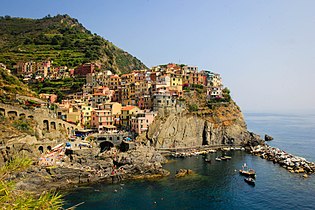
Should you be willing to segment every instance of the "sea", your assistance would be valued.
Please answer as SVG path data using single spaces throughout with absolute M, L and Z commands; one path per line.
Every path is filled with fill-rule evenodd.
M 221 156 L 221 152 L 185 158 L 172 159 L 163 167 L 171 172 L 171 176 L 158 180 L 150 180 L 128 181 L 116 184 L 98 184 L 74 189 L 65 196 L 65 208 L 81 203 L 76 209 L 193 209 L 311 209 L 315 209 L 315 174 L 303 179 L 302 174 L 293 174 L 278 165 L 243 151 L 231 151 L 226 154 L 233 158 L 229 161 L 215 161 L 216 156 Z M 308 160 L 315 162 L 315 115 L 298 114 L 246 113 L 245 118 L 249 130 L 261 135 L 263 137 L 266 133 L 275 139 L 267 143 L 295 155 L 304 157 Z M 256 170 L 256 186 L 248 185 L 238 171 L 244 163 Z M 175 178 L 175 172 L 181 168 L 192 169 L 196 174 L 181 178 Z M 212 159 L 211 163 L 204 162 L 205 158 Z

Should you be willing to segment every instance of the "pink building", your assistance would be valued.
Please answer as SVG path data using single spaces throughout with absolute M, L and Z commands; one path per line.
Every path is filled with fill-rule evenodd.
M 98 106 L 98 108 L 92 111 L 91 114 L 91 123 L 92 127 L 97 128 L 101 131 L 103 127 L 109 126 L 113 126 L 115 123 L 116 118 L 118 117 L 121 111 L 121 104 L 113 102 L 109 102 Z
M 104 126 L 113 125 L 114 120 L 114 116 L 112 114 L 110 110 L 99 110 L 95 109 L 95 110 L 91 112 L 91 123 L 92 127 L 99 128 Z
M 138 113 L 136 116 L 131 118 L 131 130 L 140 135 L 141 133 L 146 131 L 151 123 L 153 122 L 156 115 L 156 113 L 154 112 L 145 112 L 143 113 Z
M 43 94 L 39 94 L 39 96 L 40 98 L 45 100 L 51 103 L 55 103 L 57 100 L 57 95 L 53 94 L 49 94 L 41 93 Z

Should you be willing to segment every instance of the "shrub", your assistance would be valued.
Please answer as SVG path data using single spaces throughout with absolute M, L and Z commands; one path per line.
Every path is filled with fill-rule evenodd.
M 29 122 L 30 121 L 25 120 L 27 119 L 20 118 L 20 119 L 14 121 L 13 123 L 13 127 L 14 127 L 19 130 L 27 133 L 32 134 L 33 132 L 33 130 Z
M 63 204 L 62 195 L 50 192 L 43 192 L 38 198 L 33 194 L 27 191 L 15 190 L 15 183 L 12 181 L 8 181 L 8 176 L 13 173 L 17 173 L 18 172 L 23 171 L 30 167 L 32 163 L 32 160 L 24 157 L 17 156 L 12 158 L 13 159 L 0 168 L 0 206 L 4 209 L 61 209 Z
M 193 104 L 189 105 L 189 110 L 190 112 L 197 111 L 198 111 L 198 105 L 196 104 Z

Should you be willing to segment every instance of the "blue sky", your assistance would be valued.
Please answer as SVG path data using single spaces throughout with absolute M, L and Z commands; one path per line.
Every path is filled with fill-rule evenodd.
M 245 112 L 315 112 L 315 1 L 311 0 L 186 0 L 52 0 L 2 0 L 0 15 L 7 15 L 19 17 L 40 18 L 47 15 L 66 14 L 78 19 L 85 27 L 109 40 L 119 47 L 131 53 L 145 63 L 148 67 L 171 62 L 196 65 L 203 69 L 209 69 L 222 74 L 224 84 L 230 88 L 234 99 Z

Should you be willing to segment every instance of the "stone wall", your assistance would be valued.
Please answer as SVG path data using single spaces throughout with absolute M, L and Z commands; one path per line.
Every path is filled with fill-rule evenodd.
M 6 104 L 0 103 L 0 115 L 7 117 L 12 120 L 18 119 L 18 118 L 22 117 L 35 120 L 38 124 L 38 128 L 36 128 L 36 132 L 38 133 L 38 137 L 42 139 L 42 134 L 45 133 L 49 135 L 48 133 L 53 133 L 56 131 L 63 131 L 67 133 L 69 135 L 74 130 L 79 128 L 78 126 L 71 124 L 60 119 L 57 119 L 56 116 L 47 109 L 40 108 L 40 109 L 31 110 L 27 110 L 17 106 L 8 105 Z

